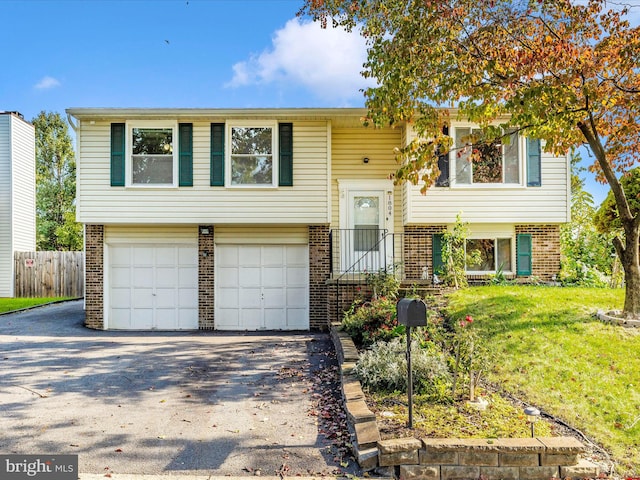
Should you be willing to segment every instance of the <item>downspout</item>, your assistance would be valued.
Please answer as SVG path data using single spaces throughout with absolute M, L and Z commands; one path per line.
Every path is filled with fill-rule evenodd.
M 77 132 L 78 125 L 72 120 L 73 118 L 73 116 L 71 114 L 67 113 L 67 120 L 70 125 L 75 133 Z

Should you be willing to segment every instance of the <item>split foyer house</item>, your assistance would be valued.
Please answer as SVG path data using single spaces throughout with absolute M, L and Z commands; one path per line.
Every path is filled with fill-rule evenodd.
M 36 238 L 35 209 L 35 138 L 34 127 L 23 119 L 22 115 L 16 112 L 0 111 L 0 297 L 14 297 L 15 285 L 14 251 L 35 251 Z
M 459 211 L 471 230 L 467 248 L 476 252 L 475 264 L 467 265 L 468 276 L 484 278 L 499 271 L 513 278 L 552 280 L 560 267 L 559 226 L 570 218 L 569 161 L 542 153 L 539 142 L 513 134 L 510 142 L 484 147 L 482 160 L 469 163 L 465 147 L 441 158 L 441 175 L 436 185 L 422 196 L 419 186 L 393 184 L 388 175 L 396 169 L 394 151 L 415 136 L 410 125 L 379 129 L 362 126 L 363 109 L 126 109 L 74 108 L 67 110 L 77 135 L 77 216 L 86 231 L 86 325 L 100 329 L 304 330 L 325 327 L 350 300 L 339 288 L 348 273 L 352 278 L 394 265 L 405 283 L 430 282 L 439 266 L 442 232 L 453 225 Z M 453 122 L 449 131 L 457 147 L 472 143 L 474 125 Z

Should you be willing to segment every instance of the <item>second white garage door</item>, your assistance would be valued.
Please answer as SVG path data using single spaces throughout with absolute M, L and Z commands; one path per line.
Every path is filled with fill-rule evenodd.
M 215 327 L 220 330 L 309 330 L 308 285 L 308 246 L 302 245 L 216 245 L 215 302 Z

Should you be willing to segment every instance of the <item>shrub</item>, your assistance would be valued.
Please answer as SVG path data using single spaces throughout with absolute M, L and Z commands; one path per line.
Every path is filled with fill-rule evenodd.
M 362 353 L 354 371 L 357 377 L 362 381 L 363 385 L 371 389 L 382 390 L 391 392 L 398 391 L 407 391 L 407 373 L 406 340 L 402 338 L 395 338 L 387 342 L 376 342 L 371 349 Z M 435 401 L 447 400 L 451 383 L 451 374 L 447 367 L 445 357 L 435 348 L 422 348 L 417 343 L 412 343 L 411 355 L 412 359 L 412 369 L 414 385 L 414 392 Z
M 354 303 L 348 312 L 346 312 L 342 322 L 342 329 L 348 333 L 357 345 L 362 346 L 369 346 L 377 341 L 387 341 L 404 333 L 404 326 L 398 326 L 396 312 L 396 301 L 384 297 L 380 297 L 369 302 L 361 303 Z
M 612 280 L 601 272 L 595 266 L 591 266 L 581 261 L 570 258 L 565 258 L 562 262 L 559 278 L 564 286 L 577 286 L 599 288 L 608 288 Z
M 395 273 L 395 267 L 389 270 L 381 269 L 377 272 L 365 274 L 366 282 L 372 289 L 372 298 L 375 299 L 384 297 L 393 299 L 397 299 L 398 292 L 400 285 L 400 281 Z

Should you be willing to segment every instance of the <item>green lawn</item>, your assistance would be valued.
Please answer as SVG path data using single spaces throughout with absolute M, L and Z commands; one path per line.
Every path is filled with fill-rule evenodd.
M 16 310 L 20 309 L 44 304 L 55 301 L 67 300 L 69 298 L 63 297 L 54 297 L 50 298 L 0 298 L 0 313 Z
M 618 472 L 640 473 L 640 330 L 605 324 L 597 320 L 593 314 L 599 309 L 621 309 L 623 302 L 623 290 L 518 286 L 491 286 L 464 289 L 449 295 L 448 313 L 456 318 L 472 315 L 475 320 L 474 325 L 481 333 L 493 353 L 494 368 L 488 379 L 510 392 L 575 426 L 608 450 L 618 464 Z

